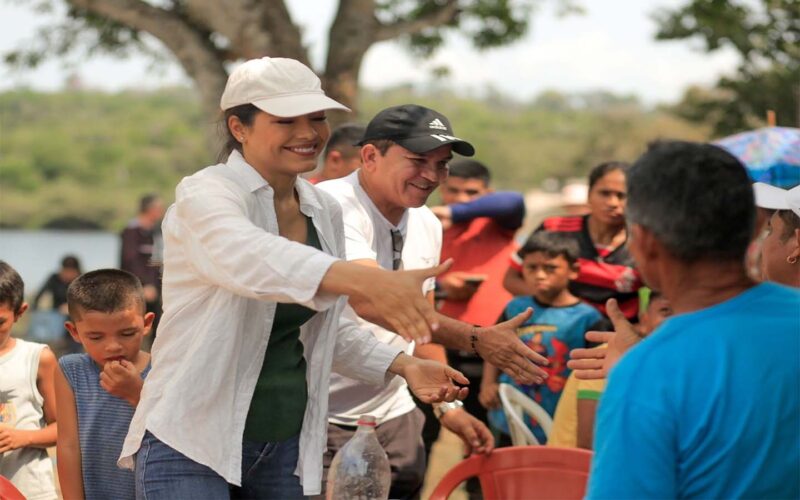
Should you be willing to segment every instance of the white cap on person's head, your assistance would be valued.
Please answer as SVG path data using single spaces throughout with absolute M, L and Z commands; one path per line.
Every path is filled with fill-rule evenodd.
M 788 190 L 780 188 L 761 182 L 757 182 L 753 184 L 756 206 L 767 209 L 774 210 L 791 210 L 800 217 L 800 185 Z
M 326 96 L 321 87 L 321 81 L 311 69 L 295 59 L 263 57 L 265 58 L 248 60 L 239 66 L 230 74 L 220 101 L 222 111 L 245 104 L 251 104 L 270 114 L 281 117 L 293 117 L 330 109 L 350 111 L 346 106 Z

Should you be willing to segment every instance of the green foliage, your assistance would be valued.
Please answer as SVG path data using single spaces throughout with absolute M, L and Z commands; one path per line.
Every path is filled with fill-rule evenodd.
M 708 52 L 727 46 L 733 48 L 743 57 L 737 74 L 721 78 L 714 89 L 706 90 L 695 88 L 687 90 L 682 101 L 675 109 L 680 116 L 696 121 L 712 124 L 716 135 L 725 135 L 762 125 L 768 109 L 777 111 L 777 125 L 800 126 L 800 18 L 800 2 L 793 0 L 734 1 L 730 0 L 691 0 L 684 6 L 671 11 L 663 10 L 655 15 L 659 28 L 656 38 L 662 40 L 697 38 L 702 40 Z
M 138 198 L 146 192 L 158 192 L 169 202 L 180 178 L 216 161 L 216 152 L 209 146 L 206 123 L 201 107 L 191 91 L 179 89 L 145 93 L 125 92 L 114 95 L 91 91 L 50 94 L 16 91 L 0 94 L 0 226 L 38 228 L 57 221 L 86 221 L 117 232 L 135 212 Z M 457 134 L 475 144 L 479 158 L 493 169 L 495 187 L 522 191 L 536 187 L 546 178 L 583 177 L 594 164 L 611 159 L 633 160 L 653 139 L 669 137 L 705 141 L 709 131 L 662 111 L 643 110 L 635 98 L 601 93 L 566 95 L 550 90 L 529 103 L 517 103 L 495 92 L 479 99 L 462 97 L 441 90 L 417 95 L 406 88 L 378 93 L 362 92 L 363 122 L 385 107 L 411 101 L 437 108 L 451 119 Z
M 111 229 L 118 229 L 135 213 L 138 196 L 155 190 L 169 199 L 179 178 L 212 161 L 204 132 L 204 116 L 193 93 L 180 89 L 148 93 L 126 92 L 113 95 L 92 91 L 51 94 L 17 91 L 0 94 L 0 120 L 2 124 L 2 146 L 0 154 L 0 225 L 8 227 L 39 227 L 56 218 L 73 215 Z
M 458 2 L 458 13 L 451 21 L 442 25 L 432 26 L 406 37 L 405 41 L 413 53 L 422 57 L 429 57 L 445 43 L 444 35 L 445 30 L 458 27 L 461 34 L 472 41 L 474 46 L 479 49 L 501 46 L 518 40 L 526 33 L 533 7 L 542 0 L 466 0 Z M 377 16 L 390 23 L 405 20 L 413 21 L 426 18 L 441 10 L 448 2 L 443 0 L 393 0 L 377 4 Z M 567 5 L 567 1 L 561 0 L 560 4 Z

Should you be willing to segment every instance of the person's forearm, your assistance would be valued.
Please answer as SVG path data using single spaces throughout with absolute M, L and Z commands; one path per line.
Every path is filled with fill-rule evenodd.
M 57 448 L 57 458 L 56 462 L 58 473 L 58 478 L 62 496 L 66 500 L 82 500 L 84 497 L 84 488 L 82 478 L 82 465 L 79 444 L 76 442 L 68 445 L 61 443 Z
M 472 336 L 473 330 L 473 326 L 467 323 L 437 313 L 439 320 L 439 328 L 432 334 L 432 341 L 442 345 L 447 348 L 465 351 L 473 352 L 474 348 Z
M 371 282 L 370 278 L 375 272 L 382 272 L 376 268 L 372 268 L 368 266 L 342 261 L 337 261 L 330 266 L 319 285 L 319 291 L 340 295 L 357 296 L 363 296 L 367 291 Z
M 485 384 L 497 383 L 498 377 L 498 370 L 495 366 L 488 362 L 484 361 L 483 365 L 482 378 L 481 382 L 483 386 Z
M 464 222 L 479 217 L 489 217 L 502 226 L 511 229 L 516 229 L 520 227 L 524 218 L 525 212 L 524 198 L 519 193 L 509 192 L 499 192 L 485 195 L 470 202 L 450 205 L 453 223 Z
M 23 447 L 42 448 L 48 448 L 54 446 L 57 440 L 57 423 L 51 423 L 42 429 L 36 430 L 18 430 L 19 435 L 23 441 Z

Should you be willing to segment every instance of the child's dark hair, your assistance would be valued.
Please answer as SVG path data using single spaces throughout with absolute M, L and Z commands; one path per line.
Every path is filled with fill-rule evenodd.
M 536 252 L 541 252 L 551 258 L 563 256 L 567 261 L 571 265 L 577 262 L 579 251 L 578 245 L 576 241 L 564 234 L 544 231 L 538 231 L 529 237 L 518 253 L 519 257 L 524 259 L 526 255 Z
M 70 285 L 67 292 L 67 300 L 70 318 L 74 320 L 79 319 L 82 311 L 95 311 L 105 313 L 116 312 L 132 306 L 139 308 L 144 315 L 145 309 L 145 303 L 142 284 L 138 277 L 128 272 L 116 269 L 100 269 L 83 274 L 74 280 Z
M 11 307 L 15 314 L 19 312 L 24 301 L 24 282 L 14 268 L 4 261 L 0 259 L 0 305 L 6 305 Z

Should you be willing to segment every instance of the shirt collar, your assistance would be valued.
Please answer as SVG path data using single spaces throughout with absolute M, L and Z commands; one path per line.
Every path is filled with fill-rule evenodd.
M 349 175 L 354 177 L 354 182 L 355 188 L 366 204 L 368 204 L 370 210 L 378 217 L 380 222 L 389 229 L 395 229 L 400 231 L 404 235 L 406 234 L 407 222 L 409 214 L 409 209 L 405 209 L 400 221 L 396 226 L 387 219 L 377 207 L 372 199 L 361 184 L 361 178 L 359 174 L 360 169 L 358 169 Z
M 226 163 L 229 167 L 233 169 L 238 178 L 251 193 L 263 188 L 267 188 L 270 192 L 272 189 L 268 183 L 255 168 L 248 164 L 239 151 L 234 149 L 230 154 Z M 295 183 L 295 189 L 298 193 L 301 210 L 305 207 L 312 207 L 317 210 L 322 210 L 321 204 L 318 198 L 318 194 L 310 183 L 298 176 Z

